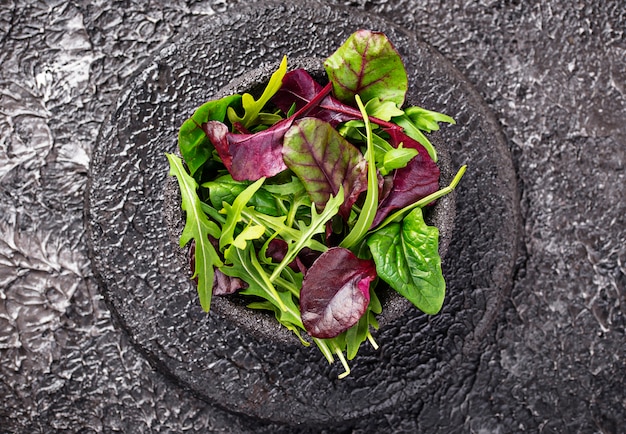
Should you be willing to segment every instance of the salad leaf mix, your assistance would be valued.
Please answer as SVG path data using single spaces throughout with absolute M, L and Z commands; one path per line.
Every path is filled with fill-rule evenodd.
M 436 151 L 425 134 L 438 129 L 440 122 L 455 123 L 451 117 L 418 107 L 403 108 L 409 80 L 399 54 L 384 34 L 360 29 L 323 63 L 329 81 L 324 87 L 303 68 L 288 72 L 286 56 L 257 99 L 245 92 L 206 102 L 180 127 L 178 141 L 181 157 L 167 153 L 171 174 L 178 180 L 186 222 L 180 239 L 181 247 L 191 243 L 192 278 L 196 280 L 200 305 L 208 313 L 212 296 L 236 293 L 250 298 L 249 308 L 272 311 L 280 324 L 293 332 L 307 346 L 314 342 L 331 364 L 337 356 L 346 370 L 338 377 L 343 378 L 351 372 L 347 361 L 354 358 L 364 340 L 377 348 L 371 332 L 379 326 L 375 316 L 383 311 L 376 291 L 387 284 L 425 313 L 434 315 L 441 309 L 446 292 L 438 249 L 438 229 L 425 224 L 422 209 L 454 189 L 463 175 L 466 166 L 461 167 L 451 184 L 440 189 Z

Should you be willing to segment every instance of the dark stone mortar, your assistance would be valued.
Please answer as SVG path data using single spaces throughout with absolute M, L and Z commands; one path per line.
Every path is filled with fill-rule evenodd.
M 153 365 L 211 403 L 255 418 L 313 427 L 373 415 L 405 401 L 415 399 L 442 385 L 457 366 L 476 363 L 482 340 L 497 315 L 502 300 L 510 291 L 518 249 L 519 217 L 516 183 L 510 157 L 494 118 L 468 82 L 439 54 L 400 28 L 377 17 L 319 5 L 311 7 L 298 3 L 279 5 L 269 3 L 223 15 L 162 49 L 133 81 L 103 125 L 93 159 L 86 207 L 92 262 L 110 307 L 132 340 Z M 286 53 L 290 58 L 314 55 L 325 58 L 352 32 L 359 27 L 384 31 L 394 42 L 405 62 L 410 78 L 410 103 L 445 112 L 456 118 L 459 125 L 442 129 L 441 137 L 450 151 L 452 168 L 468 163 L 469 169 L 458 190 L 456 227 L 443 265 L 449 291 L 442 313 L 431 318 L 413 310 L 392 321 L 375 335 L 382 348 L 376 352 L 365 346 L 352 364 L 354 373 L 346 380 L 336 380 L 340 367 L 328 366 L 317 350 L 258 339 L 216 312 L 206 315 L 200 310 L 186 268 L 167 232 L 164 209 L 164 189 L 168 168 L 163 153 L 175 151 L 177 128 L 190 112 L 234 78 L 262 65 L 274 64 Z
M 295 345 L 302 345 L 295 334 L 279 324 L 271 312 L 252 310 L 245 307 L 250 299 L 234 296 L 229 297 L 214 297 L 212 301 L 212 309 L 234 324 L 245 329 L 246 333 L 252 334 L 258 339 L 267 339 Z M 440 236 L 439 245 L 440 258 L 444 259 L 452 236 L 456 214 L 455 201 L 456 192 L 453 192 L 438 200 L 435 205 L 424 208 L 424 218 L 427 223 L 438 228 Z M 249 92 L 256 98 L 261 95 L 270 76 L 278 67 L 278 63 L 253 70 L 234 80 L 211 97 L 216 99 L 237 93 Z M 184 228 L 184 215 L 181 209 L 181 198 L 177 180 L 173 177 L 169 177 L 165 184 L 163 208 L 166 224 L 173 242 L 177 243 Z M 387 286 L 378 289 L 378 294 L 383 310 L 377 319 L 381 328 L 397 319 L 408 309 L 414 308 L 410 302 Z M 440 186 L 444 187 L 450 183 L 455 174 L 452 169 L 449 152 L 437 131 L 431 135 L 431 141 L 438 151 L 438 164 L 441 171 Z M 321 58 L 295 58 L 289 60 L 290 70 L 304 68 L 322 85 L 327 83 L 326 77 Z M 188 245 L 179 251 L 179 260 L 182 268 L 188 263 L 190 246 Z

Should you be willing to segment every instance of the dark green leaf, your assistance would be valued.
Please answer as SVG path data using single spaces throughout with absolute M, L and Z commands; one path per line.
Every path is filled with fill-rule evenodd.
M 390 224 L 375 232 L 368 238 L 367 243 L 371 250 L 378 275 L 398 292 L 410 301 L 418 308 L 428 314 L 435 314 L 441 309 L 445 294 L 445 283 L 441 269 L 441 260 L 438 253 L 438 228 L 426 225 L 423 219 L 421 208 L 416 208 L 407 215 L 402 222 Z
M 184 122 L 179 130 L 178 137 L 178 145 L 182 156 L 187 165 L 192 176 L 209 159 L 214 148 L 202 128 L 202 124 L 211 120 L 223 122 L 226 114 L 227 108 L 241 99 L 241 95 L 232 95 L 221 99 L 209 101 L 198 108 L 194 113 L 191 118 Z
M 214 208 L 220 210 L 225 202 L 232 205 L 236 197 L 248 187 L 251 183 L 247 181 L 236 181 L 229 175 L 225 175 L 201 185 L 209 189 L 209 199 Z M 272 194 L 264 188 L 260 188 L 247 203 L 255 208 L 259 212 L 273 216 L 282 215 L 277 208 L 276 200 Z

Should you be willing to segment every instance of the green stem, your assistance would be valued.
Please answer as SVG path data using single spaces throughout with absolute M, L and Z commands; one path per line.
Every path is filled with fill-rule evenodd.
M 336 344 L 337 343 L 332 342 L 332 346 L 335 353 L 337 355 L 341 362 L 343 366 L 345 371 L 338 376 L 339 379 L 343 379 L 349 375 L 351 371 L 349 365 L 346 360 L 342 351 Z

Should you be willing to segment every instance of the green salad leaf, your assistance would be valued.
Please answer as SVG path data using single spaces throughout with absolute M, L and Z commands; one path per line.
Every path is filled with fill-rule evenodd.
M 272 97 L 280 88 L 282 84 L 282 80 L 287 70 L 287 57 L 284 56 L 278 69 L 271 77 L 261 96 L 257 101 L 253 96 L 247 93 L 242 94 L 241 102 L 245 113 L 240 117 L 233 108 L 229 107 L 227 112 L 229 121 L 233 124 L 240 123 L 243 127 L 248 129 L 254 125 L 258 118 L 261 111 Z
M 241 95 L 236 94 L 217 100 L 212 100 L 205 103 L 198 108 L 194 113 L 191 118 L 184 122 L 179 130 L 178 137 L 179 148 L 182 156 L 187 165 L 192 176 L 207 162 L 211 156 L 214 147 L 211 143 L 202 129 L 202 125 L 210 120 L 222 122 L 225 118 L 227 109 L 232 105 L 238 103 L 241 99 Z
M 201 202 L 197 194 L 198 183 L 186 172 L 181 159 L 171 154 L 166 154 L 170 164 L 170 174 L 177 178 L 182 196 L 182 208 L 186 214 L 186 222 L 180 238 L 180 247 L 186 246 L 191 240 L 195 240 L 195 274 L 191 277 L 199 279 L 197 285 L 199 298 L 202 308 L 208 312 L 210 308 L 214 275 L 214 267 L 222 265 L 222 261 L 210 241 L 209 236 L 219 238 L 221 232 L 217 224 L 208 219 L 202 209 Z
M 400 223 L 392 223 L 370 235 L 367 242 L 375 262 L 378 275 L 399 293 L 410 301 L 419 309 L 425 313 L 430 314 L 437 314 L 442 306 L 445 294 L 445 281 L 442 274 L 440 257 L 438 251 L 439 230 L 435 227 L 428 226 L 424 221 L 421 208 L 415 208 Z

